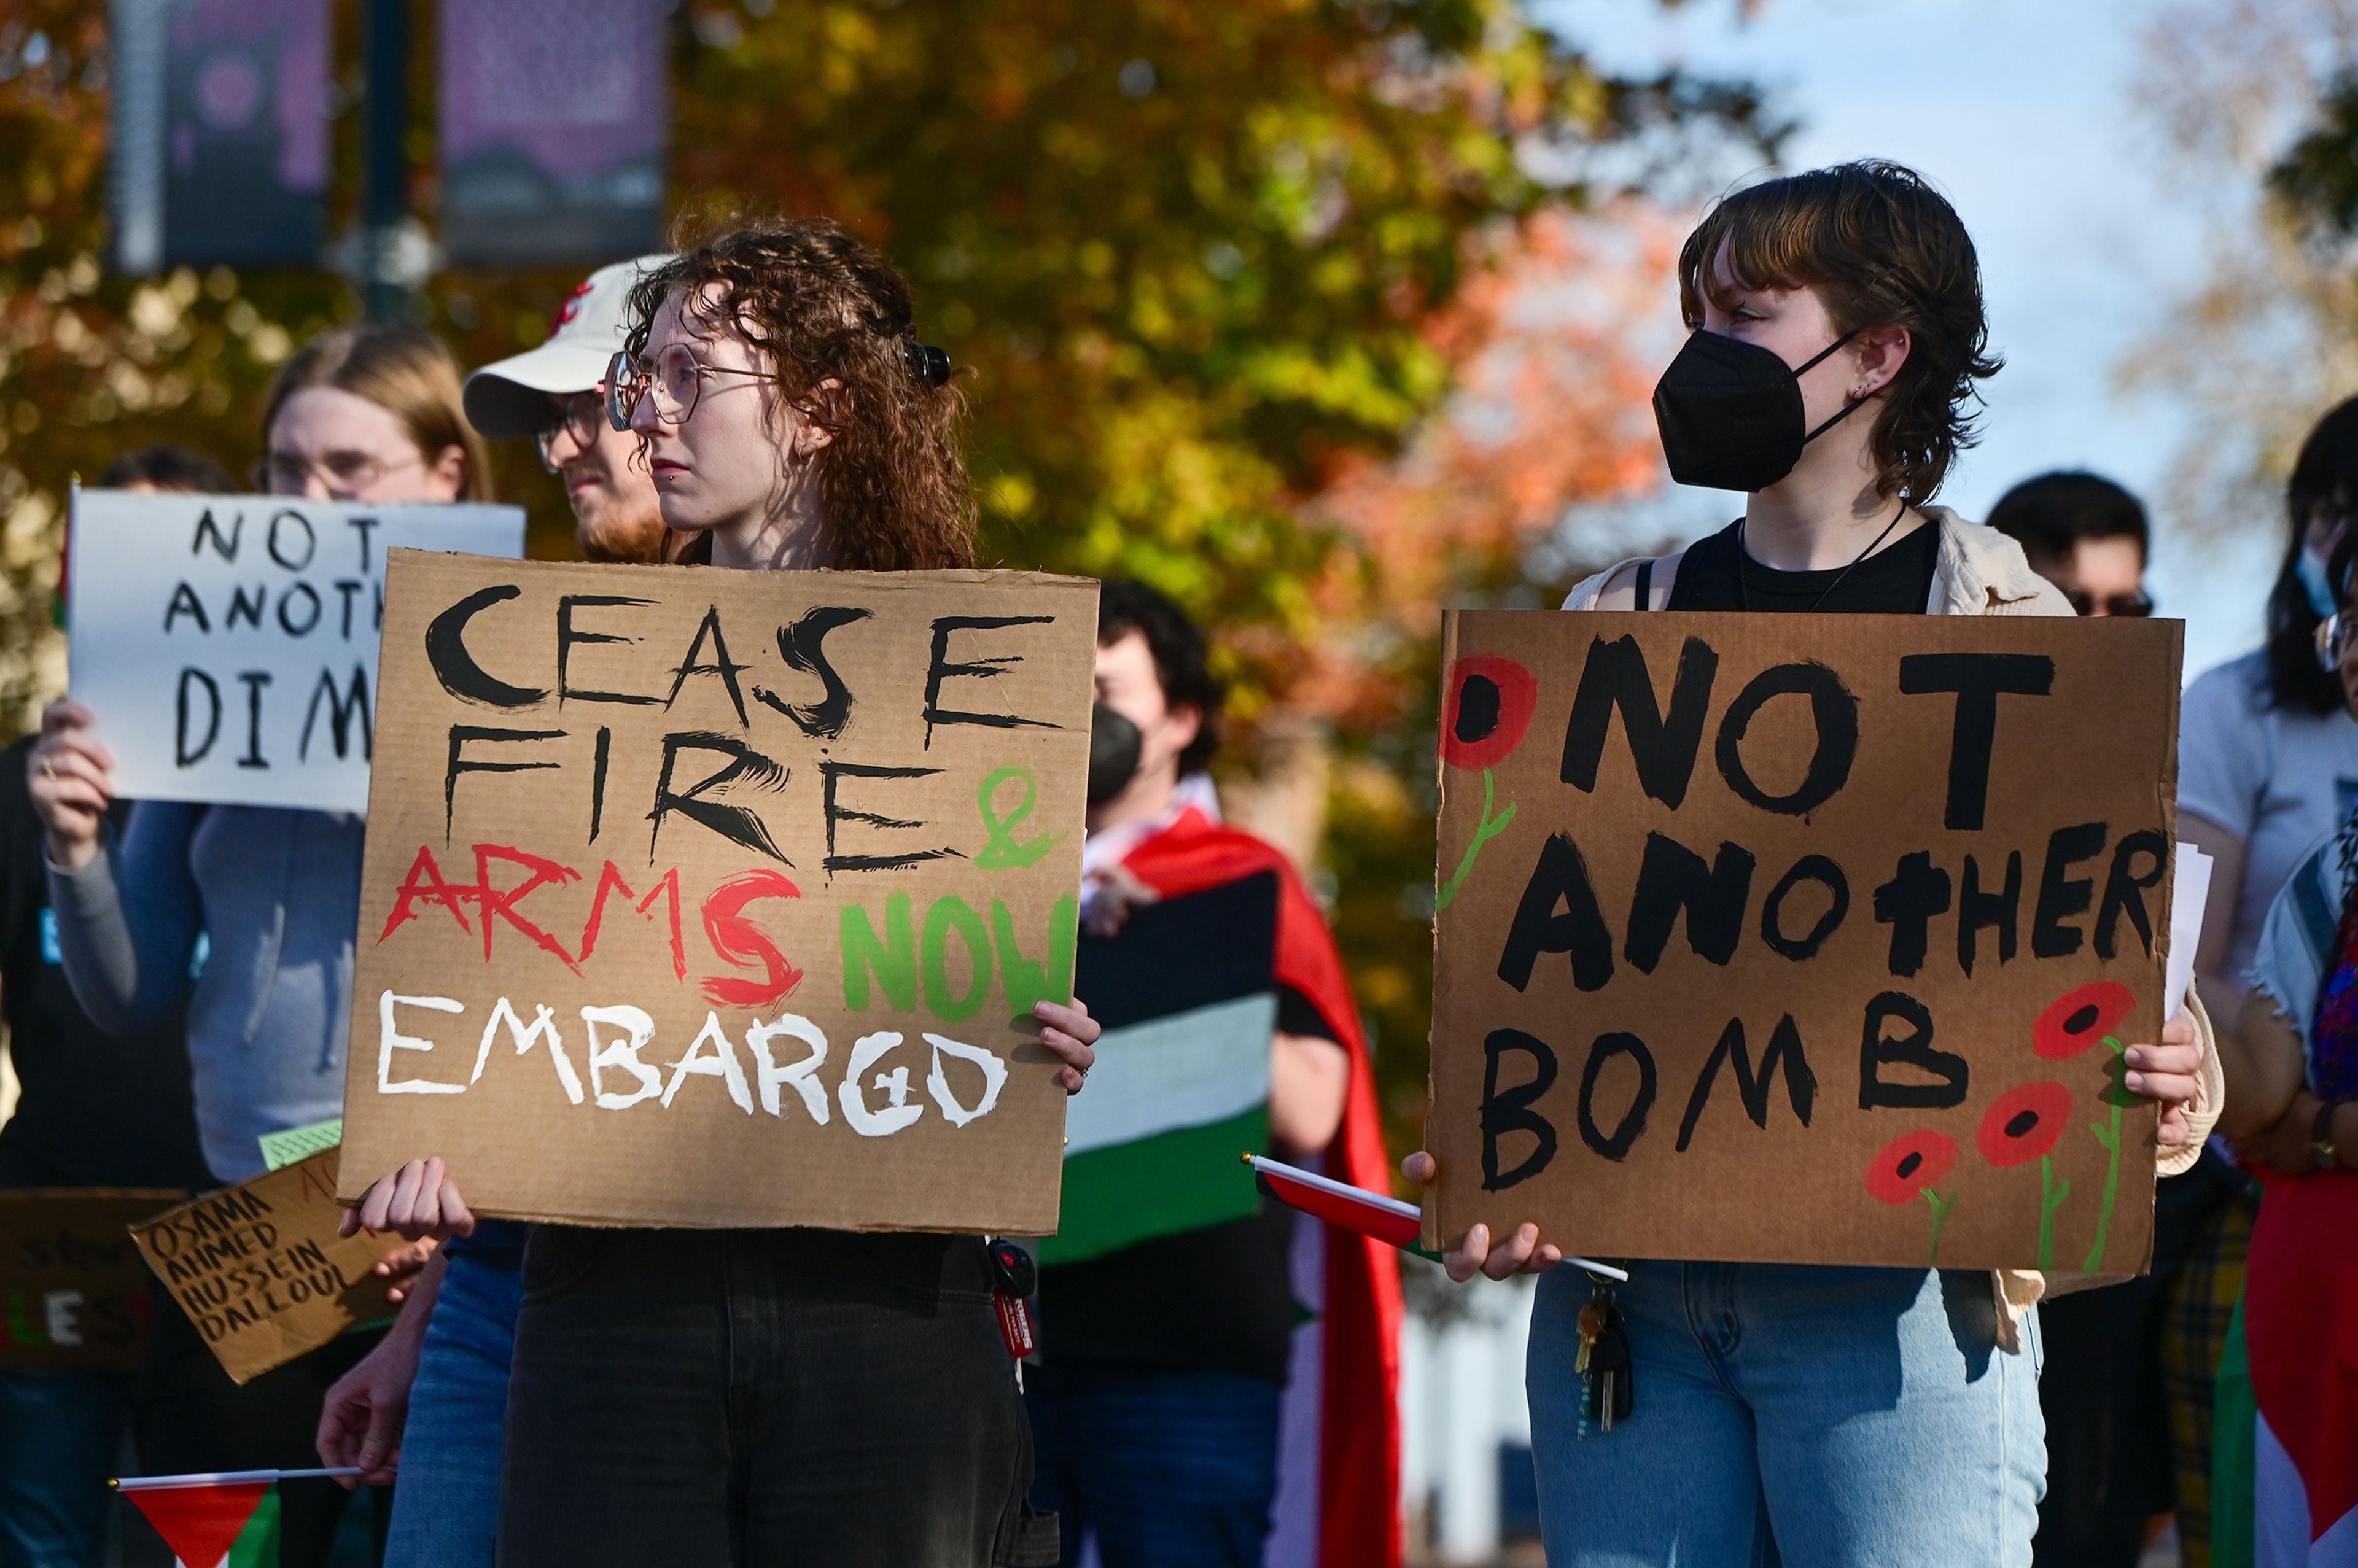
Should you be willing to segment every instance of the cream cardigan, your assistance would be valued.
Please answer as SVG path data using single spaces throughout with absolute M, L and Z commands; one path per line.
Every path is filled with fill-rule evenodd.
M 1934 505 L 1919 508 L 1942 531 L 1928 614 L 2070 615 L 2073 611 L 2059 590 L 2031 570 L 2018 545 L 1996 530 L 1963 520 L 1949 508 Z M 2186 1001 L 2201 1052 L 2197 1097 L 2187 1107 L 2191 1133 L 2184 1146 L 2158 1152 L 2158 1173 L 2173 1175 L 2192 1167 L 2223 1106 L 2224 1092 L 2212 1023 L 2191 989 Z M 2021 1322 L 2028 1310 L 2044 1296 L 2109 1283 L 2130 1276 L 2057 1273 L 2047 1277 L 2034 1271 L 2000 1271 L 1992 1277 L 2001 1309 L 1998 1339 L 2002 1349 L 2018 1353 L 2022 1349 Z M 1635 610 L 1636 559 L 1629 559 L 1582 581 L 1572 589 L 1563 607 L 1565 611 Z M 1650 609 L 1666 604 L 1683 551 L 1654 559 Z

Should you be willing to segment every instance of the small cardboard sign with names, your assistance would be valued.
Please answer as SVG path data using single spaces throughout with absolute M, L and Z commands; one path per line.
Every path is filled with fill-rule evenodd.
M 387 1318 L 395 1308 L 385 1296 L 389 1281 L 371 1272 L 377 1261 L 407 1245 L 398 1235 L 364 1232 L 346 1239 L 337 1235 L 342 1210 L 335 1200 L 338 1151 L 330 1149 L 245 1182 L 209 1194 L 139 1223 L 132 1229 L 141 1254 L 161 1285 L 179 1304 L 234 1381 L 243 1384 L 359 1326 Z

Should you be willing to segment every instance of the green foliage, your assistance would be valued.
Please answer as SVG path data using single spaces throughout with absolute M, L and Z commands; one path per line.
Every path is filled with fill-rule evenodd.
M 1282 646 L 1318 634 L 1312 589 L 1338 543 L 1299 515 L 1344 453 L 1392 451 L 1448 391 L 1451 365 L 1424 329 L 1457 292 L 1478 234 L 1565 191 L 1533 177 L 1546 149 L 1581 148 L 1672 122 L 1750 129 L 1759 106 L 1739 89 L 1608 79 L 1507 0 L 1232 0 L 1212 6 L 1185 0 L 824 0 L 780 6 L 751 23 L 717 7 L 687 14 L 677 103 L 680 182 L 707 203 L 825 211 L 886 245 L 919 289 L 921 330 L 973 370 L 974 435 L 990 551 L 1006 562 L 1143 578 L 1223 629 L 1249 711 L 1277 675 L 1237 629 L 1265 625 Z
M 2266 174 L 2266 188 L 2289 210 L 2299 228 L 2314 239 L 2345 239 L 2358 232 L 2358 73 L 2344 73 L 2327 85 L 2317 106 L 2311 128 L 2296 141 Z
M 745 210 L 830 214 L 892 254 L 918 289 L 921 331 L 965 367 L 989 555 L 1011 564 L 1145 579 L 1217 629 L 1247 723 L 1339 640 L 1399 697 L 1347 723 L 1329 845 L 1338 929 L 1379 1039 L 1387 1109 L 1407 1134 L 1422 1096 L 1431 872 L 1434 652 L 1423 632 L 1385 625 L 1379 572 L 1304 504 L 1352 462 L 1394 454 L 1444 403 L 1455 365 L 1441 323 L 1503 228 L 1550 201 L 1583 201 L 1589 155 L 1609 146 L 1625 182 L 1693 172 L 1719 142 L 1770 157 L 1781 134 L 1747 87 L 1681 78 L 1614 79 L 1509 0 L 689 0 L 675 18 L 675 187 L 694 214 Z M 62 646 L 49 621 L 68 481 L 147 441 L 174 440 L 247 473 L 257 453 L 256 411 L 271 373 L 297 343 L 358 313 L 349 289 L 324 272 L 116 278 L 103 269 L 107 55 L 103 8 L 87 0 L 13 0 L 0 18 L 0 733 L 23 729 L 62 681 Z M 438 276 L 417 309 L 471 365 L 535 344 L 583 268 Z M 338 0 L 337 222 L 348 222 L 358 184 L 359 5 Z M 535 554 L 570 549 L 563 499 L 521 449 L 500 457 L 503 494 L 532 508 Z M 413 145 L 431 151 L 433 8 L 416 0 Z M 1493 544 L 1452 572 L 1455 582 L 1497 591 L 1517 573 Z M 1336 584 L 1360 594 L 1351 618 L 1337 619 Z M 421 169 L 414 194 L 430 213 L 433 179 Z

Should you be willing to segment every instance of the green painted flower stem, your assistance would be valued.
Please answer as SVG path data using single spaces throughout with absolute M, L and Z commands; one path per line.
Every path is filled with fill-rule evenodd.
M 1931 1206 L 1933 1216 L 1931 1227 L 1928 1267 L 1937 1269 L 1942 1236 L 1946 1222 L 1956 1203 L 1956 1196 L 1952 1195 L 1945 1198 L 1929 1187 L 1920 1188 L 1920 1194 Z
M 2059 1184 L 2055 1182 L 2052 1157 L 2050 1153 L 2040 1157 L 2042 1196 L 2039 1254 L 2039 1268 L 2043 1273 L 2052 1268 L 2054 1246 L 2054 1217 L 2057 1211 L 2071 1195 L 2071 1184 L 2068 1176 Z
M 2110 1104 L 2109 1125 L 2091 1123 L 2091 1131 L 2108 1152 L 2108 1162 L 2093 1242 L 2083 1260 L 2082 1272 L 2097 1272 L 2108 1243 L 2109 1225 L 2116 1202 L 2121 1155 L 2122 1098 L 2125 1097 L 2125 1044 L 2108 1034 L 2104 1043 L 2115 1055 L 2110 1070 L 2119 1093 L 2108 1093 L 2104 1097 Z
M 1435 914 L 1446 908 L 1469 875 L 1484 845 L 1506 827 L 1515 816 L 1517 806 L 1510 802 L 1495 819 L 1491 816 L 1495 789 L 1493 771 L 1486 767 L 1482 774 L 1485 793 L 1480 823 L 1454 875 L 1440 888 L 1435 900 Z

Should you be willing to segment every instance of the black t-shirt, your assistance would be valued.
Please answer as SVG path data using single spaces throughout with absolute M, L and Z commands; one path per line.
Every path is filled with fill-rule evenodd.
M 1765 567 L 1742 552 L 1739 522 L 1687 547 L 1667 603 L 1642 606 L 1683 611 L 1804 611 L 1920 614 L 1927 611 L 1937 566 L 1940 532 L 1938 524 L 1927 520 L 1901 537 L 1850 568 L 1791 572 Z
M 65 978 L 47 887 L 43 830 L 32 806 L 27 775 L 30 737 L 0 752 L 0 1011 L 10 1030 L 9 1050 L 21 1091 L 14 1113 L 0 1130 L 0 1186 L 87 1185 L 159 1187 L 201 1190 L 215 1185 L 200 1154 L 182 1020 L 177 1013 L 166 1025 L 135 1039 L 118 1039 L 101 1031 L 81 1010 Z M 118 804 L 116 829 L 128 809 Z

